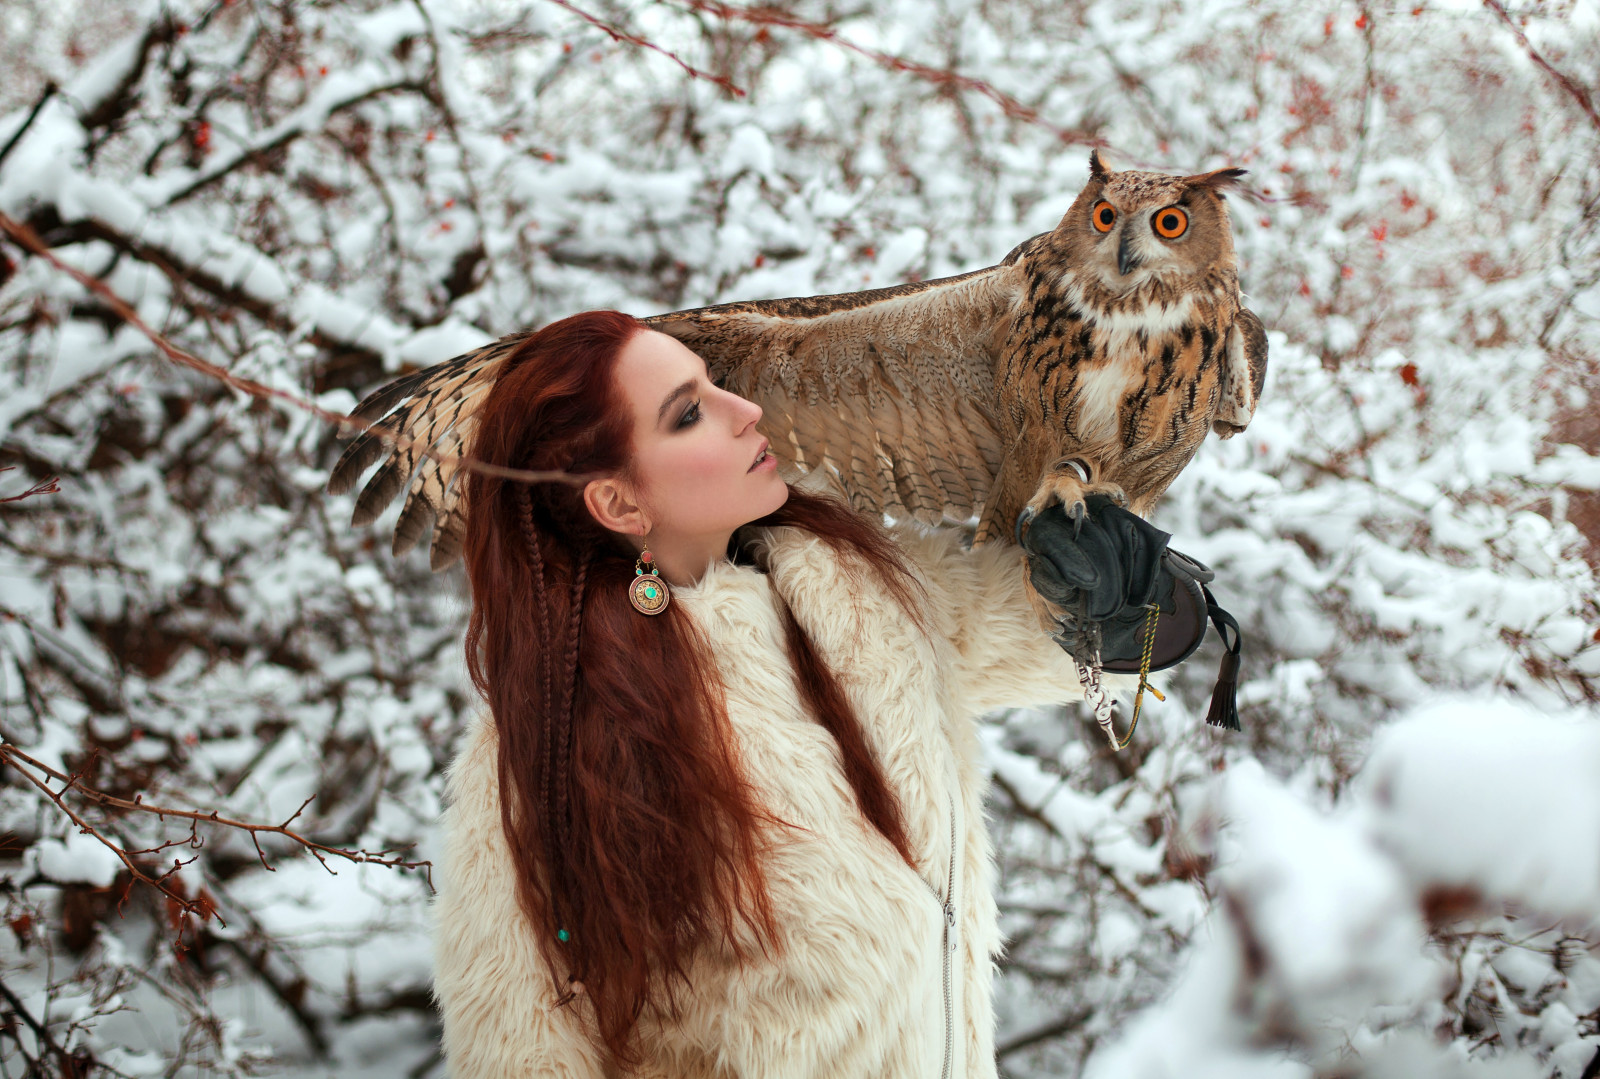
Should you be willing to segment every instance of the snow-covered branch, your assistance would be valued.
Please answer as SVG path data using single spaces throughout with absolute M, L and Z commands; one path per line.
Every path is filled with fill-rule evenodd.
M 1600 47 L 1583 8 L 1330 9 L 1201 0 L 795 2 L 780 9 L 706 2 L 371 0 L 342 4 L 192 0 L 95 8 L 16 0 L 0 41 L 0 214 L 16 225 L 0 245 L 0 728 L 11 763 L 0 769 L 1 1060 L 80 1060 L 123 1075 L 351 1072 L 439 1074 L 422 875 L 381 863 L 278 857 L 300 846 L 430 862 L 444 767 L 473 702 L 460 662 L 464 582 L 388 556 L 381 532 L 348 530 L 349 501 L 321 493 L 339 448 L 331 417 L 391 376 L 587 307 L 648 313 L 716 301 L 843 291 L 976 269 L 1057 223 L 1084 181 L 1086 152 L 1175 172 L 1242 165 L 1265 202 L 1231 201 L 1244 288 L 1271 332 L 1272 368 L 1260 412 L 1241 437 L 1207 444 L 1155 513 L 1178 547 L 1215 567 L 1219 597 L 1244 623 L 1243 738 L 1224 740 L 1201 724 L 1214 656 L 1173 671 L 1127 752 L 1111 754 L 1074 713 L 1011 713 L 986 725 L 1003 926 L 1011 938 L 997 989 L 1003 1071 L 1016 1079 L 1120 1068 L 1125 1053 L 1188 1045 L 1191 1073 L 1420 1076 L 1442 1068 L 1583 1077 L 1600 1036 L 1593 927 L 1573 920 L 1578 863 L 1552 868 L 1561 837 L 1586 852 L 1591 779 L 1579 731 L 1600 704 L 1600 424 L 1600 171 L 1585 63 Z M 144 887 L 66 808 L 176 895 Z M 1400 723 L 1442 699 L 1476 703 Z

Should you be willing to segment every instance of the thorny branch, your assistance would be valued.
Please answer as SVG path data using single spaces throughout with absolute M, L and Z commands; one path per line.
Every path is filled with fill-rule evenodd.
M 431 861 L 409 861 L 390 850 L 374 852 L 344 849 L 320 843 L 289 828 L 316 796 L 312 795 L 281 825 L 262 824 L 223 817 L 216 811 L 206 812 L 148 804 L 137 798 L 126 800 L 86 786 L 77 775 L 68 776 L 9 744 L 0 744 L 0 758 L 48 797 L 85 834 L 91 835 L 116 855 L 134 879 L 156 889 L 186 912 L 204 917 L 216 916 L 221 924 L 227 924 L 214 908 L 198 899 L 191 899 L 165 882 L 180 866 L 177 862 L 159 878 L 151 876 L 133 860 L 132 853 L 152 853 L 179 843 L 197 850 L 203 843 L 191 826 L 191 837 L 145 851 L 129 852 L 86 821 L 67 804 L 63 797 L 70 792 L 103 808 L 142 813 L 235 829 L 249 834 L 263 869 L 274 871 L 259 840 L 262 835 L 278 835 L 295 842 L 312 854 L 331 874 L 335 872 L 327 861 L 331 856 L 359 864 L 373 864 L 392 868 L 424 870 L 431 890 Z M 64 785 L 58 792 L 32 770 Z
M 21 493 L 13 496 L 0 498 L 0 504 L 19 502 L 28 498 L 43 494 L 60 493 L 59 477 L 51 477 L 37 482 Z M 0 473 L 14 470 L 15 466 L 0 466 Z
M 713 74 L 690 65 L 675 53 L 644 38 L 614 26 L 579 8 L 568 0 L 549 0 L 578 16 L 604 32 L 613 40 L 629 44 L 656 52 L 670 59 L 691 77 L 715 84 L 737 97 L 746 97 L 746 91 L 736 85 L 730 78 Z
M 128 871 L 133 880 L 143 883 L 159 892 L 186 914 L 207 918 L 214 913 L 197 899 L 192 900 L 165 882 L 186 863 L 175 859 L 173 866 L 159 877 L 152 877 L 134 861 L 129 852 L 106 836 L 74 811 L 63 799 L 63 793 L 52 790 L 47 783 L 19 764 L 14 753 L 9 746 L 0 746 L 0 755 L 28 782 L 45 794 L 78 828 L 80 833 L 90 835 L 113 853 Z

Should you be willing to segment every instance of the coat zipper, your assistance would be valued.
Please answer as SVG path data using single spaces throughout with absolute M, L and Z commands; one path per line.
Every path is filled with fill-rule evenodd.
M 943 1063 L 940 1074 L 941 1079 L 950 1079 L 952 1074 L 954 1045 L 952 972 L 954 956 L 957 946 L 956 934 L 957 920 L 954 886 L 957 855 L 956 844 L 957 834 L 955 801 L 950 795 L 950 846 L 946 888 L 942 898 L 930 884 L 929 889 L 940 902 L 944 921 L 943 936 L 943 981 L 944 1037 Z
M 947 791 L 949 805 L 950 839 L 946 886 L 942 897 L 934 886 L 922 878 L 924 885 L 940 905 L 943 918 L 943 962 L 944 1048 L 940 1079 L 951 1079 L 953 1072 L 954 1038 L 954 1006 L 952 982 L 954 959 L 957 948 L 957 911 L 955 887 L 956 864 L 958 860 L 957 839 L 958 835 L 955 793 L 959 788 L 959 773 L 951 776 L 951 784 Z

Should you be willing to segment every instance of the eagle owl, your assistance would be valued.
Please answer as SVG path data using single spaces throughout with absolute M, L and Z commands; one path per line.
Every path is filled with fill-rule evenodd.
M 1266 371 L 1266 340 L 1260 319 L 1242 306 L 1224 192 L 1244 174 L 1236 168 L 1183 177 L 1140 171 L 1109 171 L 1095 152 L 1087 185 L 1054 230 L 1021 243 L 998 265 L 958 276 L 842 295 L 732 303 L 648 317 L 650 327 L 674 336 L 705 359 L 715 382 L 763 406 L 762 431 L 790 475 L 825 468 L 859 509 L 932 522 L 978 520 L 977 542 L 1009 533 L 1020 511 L 1059 499 L 1078 513 L 1088 493 L 1109 493 L 1146 515 L 1211 430 L 1227 438 L 1250 422 Z M 378 423 L 350 445 L 330 476 L 329 491 L 340 494 L 385 453 L 392 432 L 408 439 L 372 478 L 357 503 L 354 524 L 367 524 L 409 483 L 410 491 L 395 532 L 395 553 L 408 549 L 432 526 L 432 565 L 440 569 L 458 557 L 464 525 L 454 458 L 470 447 L 474 410 L 522 333 L 390 384 L 364 400 L 353 415 Z M 420 445 L 434 446 L 443 459 L 422 456 Z

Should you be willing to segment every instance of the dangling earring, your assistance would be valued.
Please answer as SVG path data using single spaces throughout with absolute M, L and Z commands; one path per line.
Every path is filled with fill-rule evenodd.
M 635 570 L 636 576 L 629 589 L 629 599 L 636 610 L 645 615 L 655 615 L 661 613 L 669 604 L 671 596 L 667 582 L 660 576 L 652 555 L 647 546 L 636 561 Z

